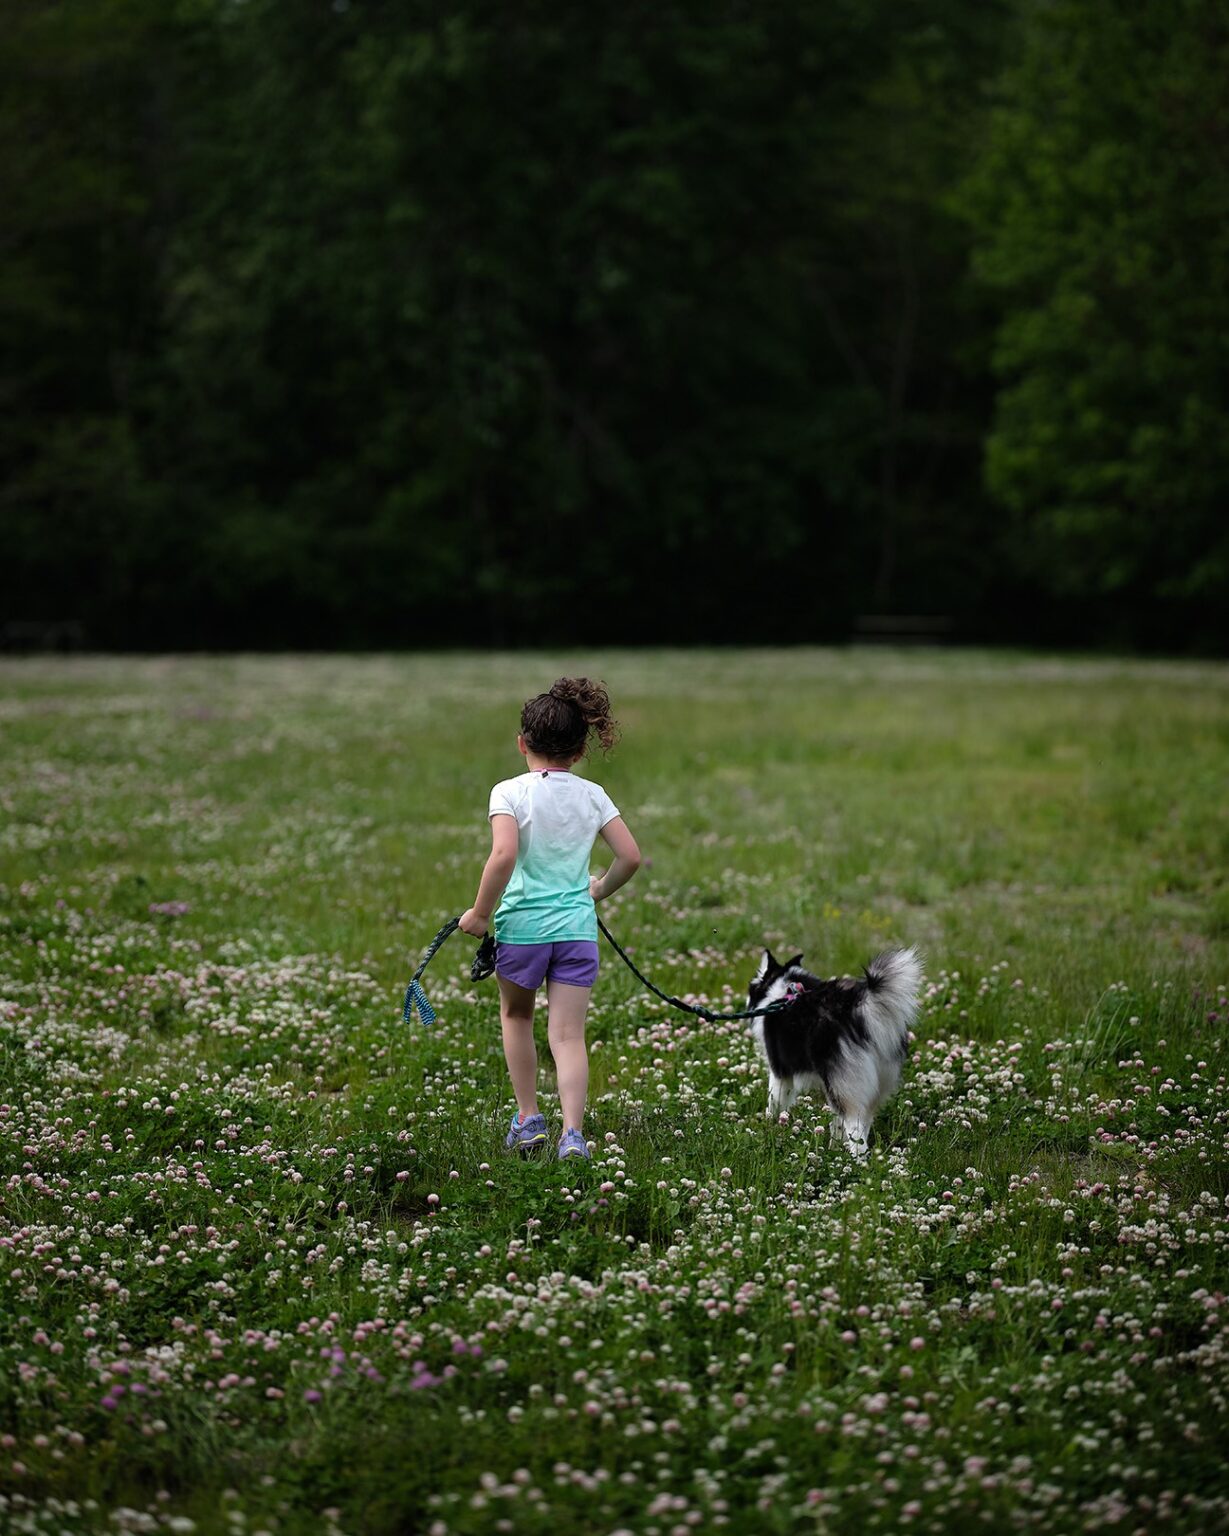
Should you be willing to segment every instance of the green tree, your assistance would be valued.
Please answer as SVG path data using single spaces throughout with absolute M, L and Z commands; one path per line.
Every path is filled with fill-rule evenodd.
M 756 13 L 739 6 L 502 7 L 466 0 L 442 13 L 421 3 L 326 9 L 308 0 L 254 0 L 220 20 L 223 90 L 211 140 L 192 150 L 186 178 L 198 192 L 179 228 L 168 288 L 166 463 L 203 497 L 204 557 L 231 614 L 250 616 L 289 584 L 321 622 L 362 638 L 364 609 L 382 635 L 407 642 L 435 632 L 489 642 L 608 633 L 585 599 L 599 591 L 609 614 L 635 593 L 645 599 L 641 633 L 662 639 L 714 632 L 749 577 L 792 582 L 797 552 L 826 524 L 828 561 L 856 570 L 864 538 L 851 512 L 858 493 L 848 440 L 833 441 L 823 394 L 831 361 L 812 341 L 815 303 L 799 281 L 798 256 L 831 219 L 841 120 L 887 51 L 873 0 Z
M 1222 646 L 1229 637 L 1229 347 L 1229 15 L 1217 0 L 1122 0 L 1091 6 L 1072 0 L 1032 1 L 1024 10 L 1020 58 L 1005 75 L 985 149 L 963 199 L 977 232 L 973 271 L 1001 308 L 993 364 L 1001 384 L 986 455 L 987 485 L 1011 517 L 1002 551 L 1046 596 L 1099 613 L 1118 635 L 1179 645 L 1191 637 Z
M 985 316 L 963 283 L 969 233 L 948 205 L 986 111 L 980 84 L 998 67 L 1009 0 L 852 0 L 756 8 L 672 0 L 651 6 L 358 0 L 3 0 L 9 21 L 0 174 L 10 218 L 0 254 L 0 322 L 6 347 L 0 514 L 11 559 L 0 566 L 0 613 L 72 610 L 102 643 L 324 645 L 841 638 L 870 604 L 972 611 L 995 565 L 982 533 L 976 451 L 985 416 Z
M 150 447 L 145 397 L 150 365 L 162 342 L 161 284 L 184 190 L 178 176 L 178 145 L 187 131 L 178 94 L 201 7 L 186 0 L 6 0 L 0 110 L 0 195 L 5 205 L 5 233 L 0 243 L 0 505 L 6 555 L 0 567 L 0 617 L 84 618 L 94 642 L 122 632 L 129 640 L 154 640 L 155 631 L 142 635 L 142 615 L 162 617 L 183 597 L 183 533 L 167 515 L 166 490 Z

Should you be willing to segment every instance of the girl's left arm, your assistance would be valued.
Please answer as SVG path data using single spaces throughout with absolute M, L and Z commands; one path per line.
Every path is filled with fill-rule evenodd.
M 460 930 L 474 937 L 483 937 L 488 930 L 494 912 L 514 870 L 518 851 L 519 831 L 515 816 L 504 813 L 496 813 L 490 817 L 492 836 L 492 850 L 485 864 L 473 906 L 461 915 L 459 922 Z
M 612 863 L 601 876 L 590 876 L 590 894 L 595 903 L 603 901 L 630 880 L 641 865 L 642 859 L 637 843 L 621 817 L 615 817 L 602 828 L 599 834 L 611 849 L 614 856 Z

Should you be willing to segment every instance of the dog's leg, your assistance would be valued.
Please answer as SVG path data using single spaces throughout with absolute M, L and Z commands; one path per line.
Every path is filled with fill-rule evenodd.
M 855 1114 L 843 1121 L 843 1128 L 846 1147 L 852 1157 L 859 1161 L 865 1161 L 869 1152 L 870 1122 L 859 1115 Z
M 897 1060 L 879 1061 L 877 1087 L 874 1109 L 876 1110 L 894 1094 L 899 1084 L 901 1073 L 901 1061 Z
M 834 1145 L 841 1140 L 844 1117 L 843 1107 L 834 1092 L 830 1082 L 824 1080 L 823 1085 L 825 1101 L 829 1112 L 828 1131 L 830 1140 Z
M 769 1096 L 766 1117 L 772 1121 L 777 1120 L 781 1113 L 790 1110 L 799 1096 L 800 1090 L 794 1078 L 778 1078 L 770 1072 L 769 1079 Z
M 770 1069 L 768 1080 L 768 1101 L 766 1113 L 766 1118 L 771 1121 L 775 1121 L 780 1112 L 783 1084 Z
M 851 1156 L 860 1161 L 865 1160 L 868 1154 L 870 1130 L 877 1100 L 878 1076 L 876 1063 L 868 1051 L 846 1048 L 829 1085 L 830 1100 L 838 1111 L 846 1147 Z

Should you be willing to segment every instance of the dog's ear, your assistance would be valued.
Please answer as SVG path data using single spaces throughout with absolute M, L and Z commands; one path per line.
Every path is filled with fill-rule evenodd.
M 791 959 L 785 962 L 779 969 L 786 970 L 796 966 L 801 967 L 803 956 L 801 952 Z
M 763 955 L 752 981 L 758 981 L 762 979 L 770 969 L 776 969 L 776 964 L 769 950 L 765 949 Z

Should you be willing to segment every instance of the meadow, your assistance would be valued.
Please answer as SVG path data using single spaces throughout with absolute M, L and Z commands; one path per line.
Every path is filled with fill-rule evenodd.
M 858 648 L 474 656 L 0 659 L 0 1526 L 17 1533 L 196 1532 L 203 1536 L 580 1531 L 600 1536 L 734 1532 L 1229 1531 L 1229 668 L 1222 664 Z M 488 846 L 488 787 L 515 772 L 519 704 L 565 670 L 604 676 L 625 734 L 613 757 L 591 763 L 640 842 L 646 865 L 602 915 L 656 984 L 718 1011 L 738 1008 L 765 944 L 827 975 L 854 972 L 882 946 L 915 942 L 926 954 L 925 992 L 909 1062 L 864 1167 L 830 1145 L 817 1101 L 769 1124 L 765 1080 L 744 1023 L 705 1020 L 666 1007 L 605 948 L 589 1026 L 591 1165 L 506 1158 L 501 1145 L 511 1107 L 493 982 L 469 982 L 473 941 L 455 936 L 425 974 L 437 1025 L 402 1022 L 405 981 L 440 924 L 470 903 Z M 539 1070 L 549 1116 L 553 1075 L 543 1040 Z

